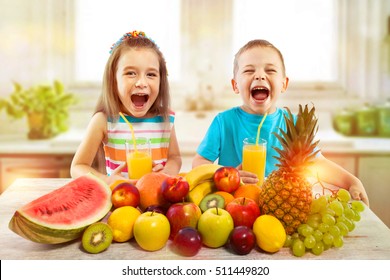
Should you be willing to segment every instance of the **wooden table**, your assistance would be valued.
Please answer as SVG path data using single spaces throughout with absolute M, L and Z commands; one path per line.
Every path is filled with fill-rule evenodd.
M 8 228 L 8 224 L 14 212 L 23 205 L 67 183 L 70 179 L 17 179 L 0 197 L 0 260 L 45 260 L 49 259 L 58 260 L 77 260 L 81 259 L 92 260 L 100 259 L 107 260 L 111 259 L 124 260 L 160 260 L 190 259 L 175 254 L 172 249 L 170 240 L 163 249 L 155 252 L 145 252 L 133 241 L 122 243 L 113 243 L 106 251 L 99 254 L 89 254 L 84 252 L 81 247 L 81 241 L 77 240 L 63 244 L 54 245 L 38 244 L 25 239 L 14 233 Z M 369 208 L 362 213 L 361 221 L 356 224 L 356 228 L 344 238 L 345 242 L 342 248 L 332 248 L 324 252 L 320 256 L 316 256 L 311 253 L 307 253 L 301 258 L 294 257 L 289 248 L 282 248 L 278 253 L 268 254 L 256 249 L 249 254 L 244 256 L 237 255 L 224 248 L 212 249 L 203 247 L 197 255 L 191 259 L 210 260 L 228 259 L 233 260 L 253 260 L 257 259 L 266 260 L 311 259 L 334 260 L 339 259 L 360 260 L 364 259 L 379 260 L 390 260 L 390 230 Z

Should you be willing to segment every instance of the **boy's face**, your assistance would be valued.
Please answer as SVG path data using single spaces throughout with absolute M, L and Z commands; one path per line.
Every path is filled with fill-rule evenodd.
M 118 61 L 116 73 L 117 88 L 120 100 L 122 101 L 121 108 L 124 112 L 135 117 L 145 117 L 155 101 L 158 95 L 160 82 L 159 66 L 159 62 L 157 54 L 153 50 L 141 48 L 142 49 L 136 49 L 132 48 L 123 52 Z
M 242 109 L 247 112 L 253 114 L 265 114 L 265 112 L 271 113 L 275 112 L 277 99 L 279 94 L 286 91 L 288 84 L 288 79 L 284 73 L 282 62 L 277 52 L 273 49 L 269 47 L 254 47 L 244 52 L 239 56 L 237 61 L 238 65 L 238 69 L 232 82 L 233 89 L 236 94 L 240 94 L 243 101 Z

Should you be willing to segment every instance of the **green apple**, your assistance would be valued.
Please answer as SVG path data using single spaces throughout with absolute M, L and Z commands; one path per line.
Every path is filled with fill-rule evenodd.
M 201 235 L 203 244 L 209 247 L 214 248 L 222 247 L 228 240 L 230 234 L 234 227 L 234 223 L 232 218 L 230 214 L 226 210 L 219 208 L 210 208 L 201 215 L 198 221 L 198 230 Z
M 166 216 L 160 213 L 147 211 L 143 213 L 136 219 L 133 229 L 134 233 L 134 237 L 138 245 L 143 249 L 147 251 L 155 251 L 159 250 L 165 246 L 169 238 L 170 234 L 170 225 L 168 220 Z

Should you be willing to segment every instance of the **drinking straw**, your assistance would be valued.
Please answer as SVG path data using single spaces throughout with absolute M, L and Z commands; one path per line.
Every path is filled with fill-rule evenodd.
M 136 144 L 136 139 L 134 134 L 134 130 L 132 125 L 125 117 L 122 113 L 123 112 L 119 112 L 120 115 L 128 125 L 131 131 L 132 137 L 134 148 L 135 151 L 137 151 Z
M 265 120 L 267 116 L 267 112 L 266 111 L 258 127 L 256 141 L 256 146 L 258 146 L 258 143 L 260 134 L 260 130 L 263 124 L 263 123 Z

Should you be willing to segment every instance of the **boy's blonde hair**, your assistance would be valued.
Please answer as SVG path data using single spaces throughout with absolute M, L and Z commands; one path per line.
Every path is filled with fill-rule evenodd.
M 103 78 L 102 91 L 97 103 L 95 110 L 95 112 L 101 112 L 105 113 L 107 117 L 115 118 L 119 118 L 120 104 L 121 103 L 117 89 L 116 72 L 119 59 L 124 52 L 130 49 L 151 49 L 157 54 L 159 62 L 159 68 L 160 80 L 159 93 L 156 100 L 150 109 L 150 112 L 156 115 L 161 115 L 166 121 L 169 120 L 170 104 L 170 98 L 168 77 L 168 73 L 164 56 L 155 43 L 149 38 L 145 36 L 139 36 L 135 37 L 125 37 L 112 49 L 111 54 L 106 64 Z
M 283 69 L 283 73 L 285 77 L 286 76 L 286 72 L 284 60 L 283 56 L 279 49 L 277 48 L 267 40 L 260 39 L 256 39 L 250 41 L 240 48 L 238 52 L 235 55 L 234 59 L 233 76 L 235 77 L 236 74 L 238 70 L 238 60 L 241 55 L 241 54 L 250 49 L 258 47 L 267 48 L 271 48 L 275 50 L 279 56 L 281 60 Z

